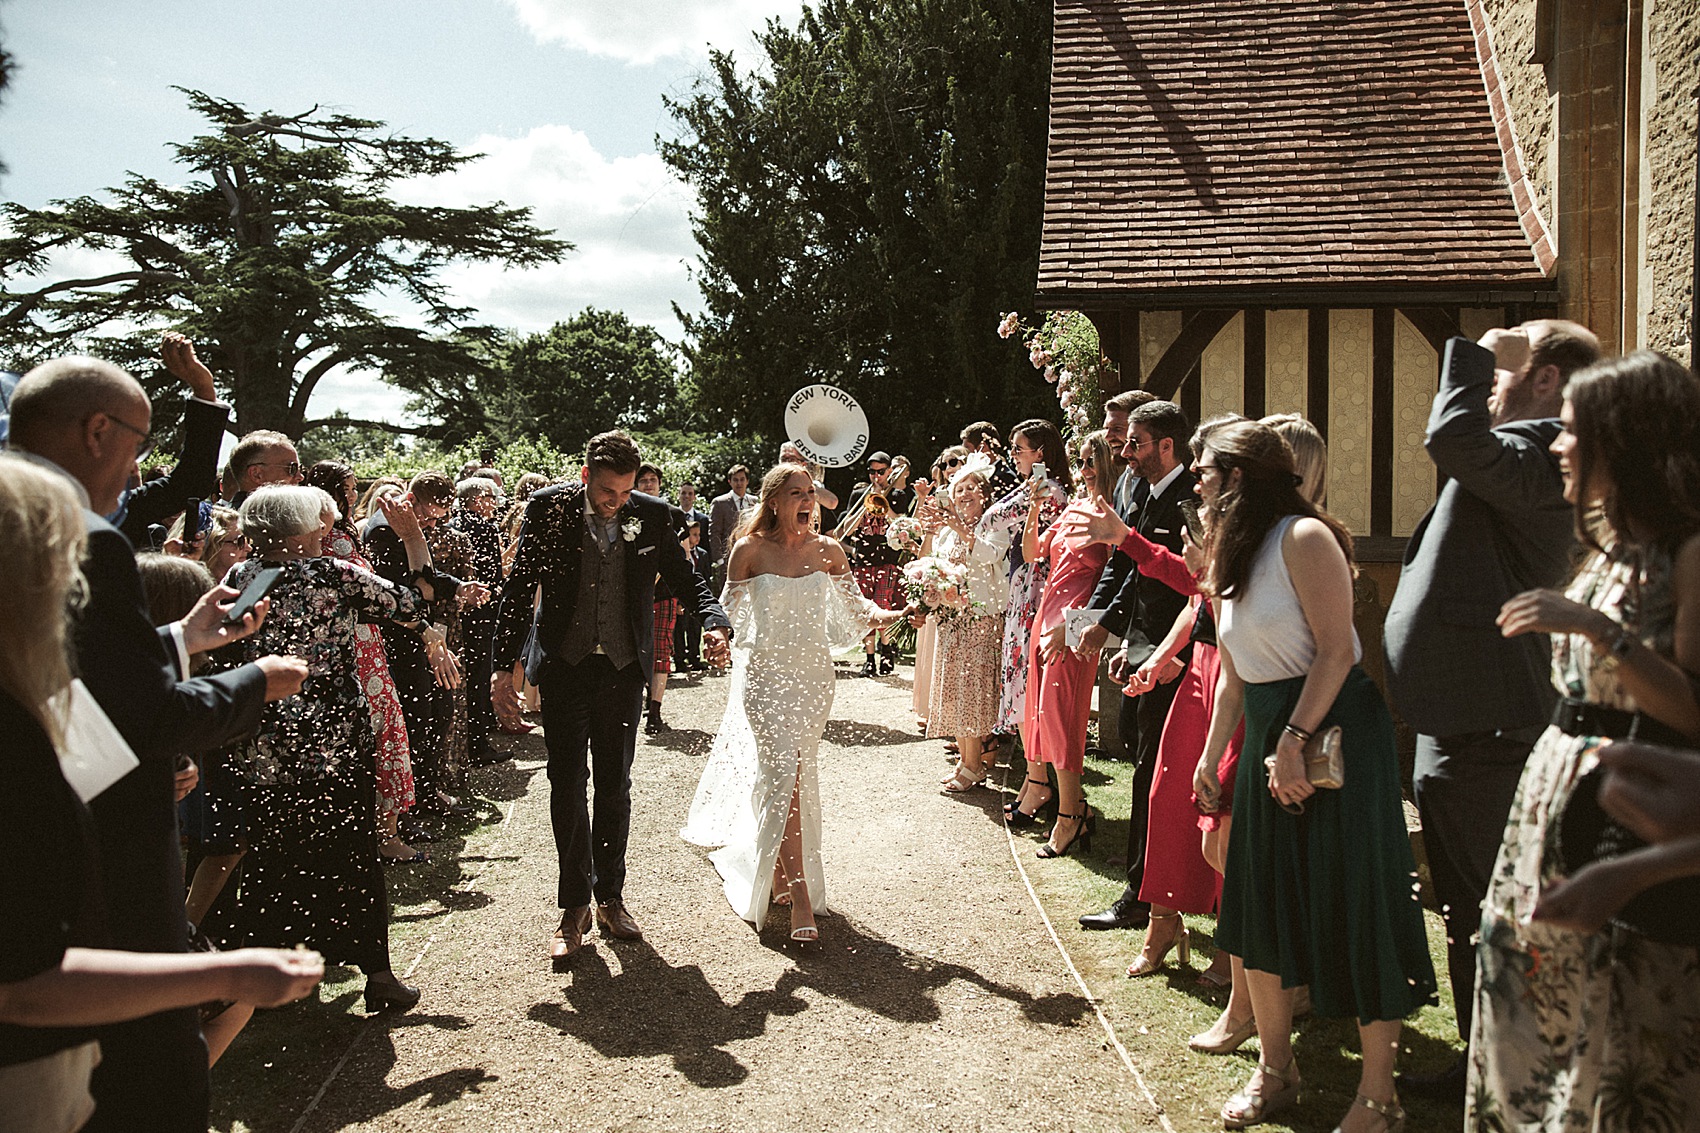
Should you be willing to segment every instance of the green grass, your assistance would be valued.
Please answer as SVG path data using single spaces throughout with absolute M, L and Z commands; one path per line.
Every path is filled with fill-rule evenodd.
M 1060 939 L 1109 1018 L 1144 1079 L 1177 1130 L 1220 1130 L 1219 1107 L 1254 1071 L 1258 1047 L 1255 1037 L 1230 1056 L 1209 1056 L 1189 1051 L 1186 1038 L 1209 1027 L 1225 1005 L 1228 992 L 1199 986 L 1195 978 L 1213 956 L 1214 917 L 1187 916 L 1194 951 L 1191 970 L 1180 968 L 1172 959 L 1161 973 L 1133 981 L 1123 974 L 1144 940 L 1142 931 L 1085 932 L 1074 923 L 1079 914 L 1102 909 L 1122 893 L 1126 876 L 1119 860 L 1125 851 L 1132 768 L 1127 762 L 1088 758 L 1084 778 L 1088 801 L 1100 815 L 1091 851 L 1048 861 L 1032 857 L 1049 830 L 1043 823 L 1017 834 L 1017 853 Z M 1359 1070 L 1358 1037 L 1353 1021 L 1309 1018 L 1296 1025 L 1295 1052 L 1305 1083 L 1303 1104 L 1286 1125 L 1276 1122 L 1260 1127 L 1272 1130 L 1330 1131 L 1352 1102 Z M 1437 914 L 1426 912 L 1431 957 L 1442 986 L 1440 1004 L 1423 1009 L 1406 1021 L 1401 1043 L 1400 1070 L 1436 1071 L 1450 1063 L 1460 1048 L 1445 974 L 1444 930 Z M 1409 1114 L 1409 1133 L 1459 1129 L 1461 1109 L 1407 1095 L 1402 1100 Z M 1019 785 L 1020 763 L 1010 775 L 1010 787 Z

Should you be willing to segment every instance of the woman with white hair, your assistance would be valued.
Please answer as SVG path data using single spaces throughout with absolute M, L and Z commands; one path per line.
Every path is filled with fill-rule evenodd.
M 440 579 L 432 568 L 424 537 L 410 505 L 384 497 L 378 506 L 407 547 L 414 588 L 400 587 L 353 563 L 322 554 L 324 535 L 339 513 L 333 499 L 318 487 L 268 486 L 255 491 L 241 506 L 242 527 L 252 546 L 251 557 L 232 571 L 227 583 L 241 589 L 267 567 L 282 570 L 270 593 L 271 611 L 261 630 L 235 647 L 243 657 L 272 653 L 302 657 L 310 667 L 300 695 L 267 705 L 256 735 L 234 752 L 233 764 L 248 784 L 249 847 L 239 899 L 238 924 L 248 940 L 282 946 L 308 944 L 335 962 L 353 963 L 368 975 L 365 999 L 368 1010 L 412 1007 L 420 993 L 395 979 L 388 955 L 386 899 L 374 805 L 376 743 L 356 663 L 356 625 L 379 622 L 405 632 L 418 630 L 418 613 Z

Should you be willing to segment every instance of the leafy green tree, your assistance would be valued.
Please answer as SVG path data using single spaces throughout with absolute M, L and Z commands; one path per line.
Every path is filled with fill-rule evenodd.
M 414 409 L 444 421 L 443 438 L 451 444 L 481 432 L 504 444 L 524 436 L 541 436 L 563 452 L 581 452 L 591 436 L 614 427 L 636 432 L 671 424 L 680 380 L 678 353 L 649 326 L 633 323 L 621 312 L 590 308 L 538 335 L 512 336 L 488 348 L 488 367 L 470 384 L 453 374 L 445 381 L 421 381 L 409 375 L 398 382 L 416 393 Z
M 473 311 L 453 304 L 438 276 L 453 263 L 491 261 L 521 268 L 556 261 L 572 246 L 530 223 L 530 210 L 495 204 L 463 209 L 405 204 L 389 195 L 398 181 L 447 173 L 476 157 L 440 141 L 388 134 L 382 122 L 337 113 L 255 114 L 236 102 L 184 90 L 190 105 L 212 124 L 212 131 L 173 148 L 191 177 L 176 185 L 132 174 L 120 188 L 35 209 L 11 202 L 0 213 L 7 236 L 0 238 L 0 339 L 10 344 L 9 360 L 19 367 L 55 351 L 95 348 L 107 357 L 151 355 L 162 329 L 181 329 L 196 341 L 209 365 L 228 385 L 239 431 L 273 427 L 296 437 L 320 423 L 307 410 L 318 383 L 340 367 L 361 368 L 420 383 L 476 373 L 489 359 L 476 345 L 495 341 L 499 332 L 475 324 Z M 55 255 L 75 248 L 114 254 L 123 261 L 113 272 L 81 278 L 43 278 Z M 378 304 L 410 303 L 420 326 L 404 325 Z M 129 352 L 109 339 L 128 338 Z
M 793 29 L 772 22 L 758 40 L 764 59 L 747 71 L 722 52 L 689 97 L 668 104 L 683 131 L 660 152 L 696 193 L 695 232 L 702 251 L 697 277 L 706 310 L 683 318 L 699 405 L 717 426 L 739 432 L 776 433 L 783 399 L 803 384 L 822 381 L 844 387 L 868 409 L 878 447 L 929 447 L 973 419 L 1056 412 L 1049 388 L 994 334 L 1002 311 L 1023 306 L 1035 285 L 1046 136 L 1051 6 L 1015 0 L 821 0 Z

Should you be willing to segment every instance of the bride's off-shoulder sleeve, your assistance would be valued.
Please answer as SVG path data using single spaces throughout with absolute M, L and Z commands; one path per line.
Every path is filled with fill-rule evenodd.
M 881 608 L 861 594 L 852 574 L 829 575 L 832 585 L 828 588 L 826 618 L 827 635 L 830 643 L 835 649 L 846 649 L 855 646 L 866 636 Z

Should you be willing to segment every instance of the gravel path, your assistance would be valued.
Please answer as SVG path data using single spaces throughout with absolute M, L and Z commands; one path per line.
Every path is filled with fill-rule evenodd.
M 627 900 L 647 936 L 641 944 L 593 940 L 566 975 L 551 974 L 544 947 L 554 923 L 554 857 L 540 739 L 525 740 L 517 763 L 498 772 L 511 809 L 502 828 L 471 843 L 464 868 L 479 871 L 452 898 L 413 974 L 426 998 L 413 1015 L 366 1023 L 317 1102 L 294 1129 L 691 1130 L 841 1129 L 894 1130 L 1093 1130 L 1157 1128 L 1159 1121 L 1054 946 L 1011 858 L 991 791 L 946 798 L 934 785 L 946 769 L 937 744 L 921 741 L 909 727 L 907 679 L 857 680 L 841 665 L 837 702 L 821 753 L 825 864 L 836 914 L 821 918 L 822 943 L 805 951 L 786 944 L 782 918 L 757 935 L 727 907 L 707 854 L 677 836 L 724 704 L 728 680 L 713 677 L 676 685 L 666 697 L 671 734 L 639 744 Z

